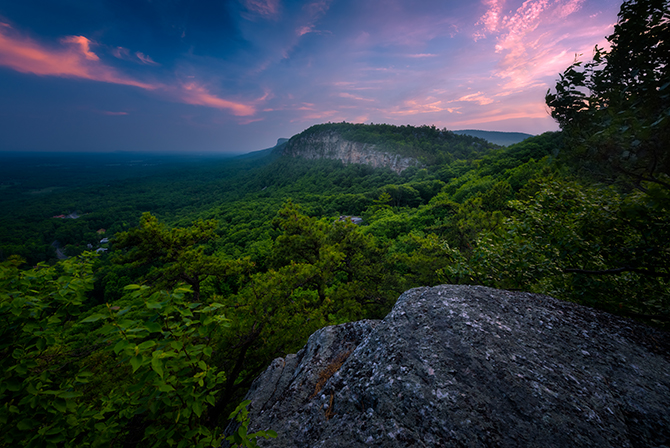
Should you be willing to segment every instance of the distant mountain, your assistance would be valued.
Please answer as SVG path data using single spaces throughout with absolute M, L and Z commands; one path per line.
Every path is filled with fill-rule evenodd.
M 280 138 L 274 147 L 237 156 L 236 159 L 256 162 L 262 160 L 268 162 L 282 156 L 299 157 L 310 159 L 340 159 L 344 164 L 361 163 L 376 167 L 387 167 L 399 173 L 411 166 L 423 166 L 449 163 L 456 159 L 465 159 L 482 155 L 494 149 L 496 145 L 509 146 L 533 136 L 525 133 L 472 130 L 449 131 L 445 128 L 441 130 L 433 126 L 397 126 L 385 124 L 355 124 L 343 122 L 315 125 L 290 139 Z
M 534 135 L 530 134 L 517 132 L 503 132 L 493 131 L 473 130 L 467 129 L 469 130 L 457 130 L 452 132 L 459 135 L 467 135 L 481 138 L 498 145 L 507 146 L 518 143 Z
M 276 150 L 281 147 L 287 143 L 289 139 L 285 138 L 279 138 L 276 145 L 274 147 L 268 148 L 261 150 L 255 151 L 237 156 L 236 159 L 241 160 L 251 160 L 260 159 L 270 155 Z M 278 152 L 276 155 L 278 156 Z
M 316 132 L 308 132 L 311 128 L 291 139 L 281 153 L 285 156 L 309 159 L 333 159 L 340 160 L 346 165 L 352 163 L 369 165 L 375 168 L 387 167 L 399 174 L 411 166 L 422 166 L 416 157 L 406 157 L 402 155 L 388 150 L 386 145 L 375 143 L 367 143 L 350 140 L 342 136 L 347 133 L 332 129 L 332 126 L 328 126 Z
M 364 164 L 377 168 L 385 167 L 399 173 L 410 167 L 420 167 L 447 164 L 457 159 L 468 159 L 483 155 L 497 148 L 485 139 L 468 135 L 458 135 L 445 129 L 440 130 L 434 126 L 398 126 L 386 124 L 358 124 L 342 122 L 315 125 L 296 135 L 276 149 L 272 154 L 280 153 L 284 156 L 311 159 L 339 159 L 345 164 Z

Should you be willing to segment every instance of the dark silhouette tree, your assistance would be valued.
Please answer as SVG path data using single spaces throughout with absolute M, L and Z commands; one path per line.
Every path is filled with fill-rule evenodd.
M 644 190 L 651 183 L 670 189 L 670 154 L 668 150 L 670 139 L 670 2 L 666 0 L 631 0 L 623 2 L 613 34 L 607 38 L 611 45 L 609 51 L 596 46 L 593 59 L 585 64 L 577 61 L 562 74 L 556 85 L 556 91 L 547 93 L 546 100 L 554 118 L 559 122 L 571 150 L 567 158 L 579 162 L 583 170 L 601 179 L 620 180 Z

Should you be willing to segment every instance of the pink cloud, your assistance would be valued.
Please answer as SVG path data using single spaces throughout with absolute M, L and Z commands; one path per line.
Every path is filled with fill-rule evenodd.
M 484 0 L 483 2 L 488 8 L 486 12 L 475 25 L 484 25 L 486 31 L 491 32 L 496 31 L 500 23 L 502 10 L 505 0 Z M 476 37 L 484 37 L 484 35 L 482 34 Z
M 436 54 L 430 54 L 424 53 L 420 53 L 418 54 L 408 54 L 404 55 L 405 57 L 412 58 L 430 58 L 435 57 L 438 55 Z
M 260 97 L 255 100 L 256 103 L 264 102 L 271 99 L 275 97 L 274 93 L 271 91 L 266 89 L 264 92 L 263 96 Z
M 352 94 L 348 93 L 341 93 L 337 96 L 344 98 L 352 99 L 354 100 L 361 101 L 374 102 L 375 100 L 373 99 L 356 96 Z
M 280 6 L 279 0 L 245 0 L 245 7 L 250 11 L 254 13 L 258 14 L 262 16 L 269 17 L 275 16 L 279 14 Z
M 608 34 L 611 29 L 609 25 L 604 28 L 598 27 L 597 29 L 584 27 L 585 38 L 581 41 L 589 43 L 578 43 L 560 42 L 561 36 L 554 35 L 553 39 L 559 42 L 553 44 L 549 41 L 552 36 L 544 35 L 537 40 L 526 45 L 518 45 L 510 49 L 500 61 L 497 69 L 494 73 L 495 76 L 506 80 L 500 93 L 523 90 L 541 86 L 545 87 L 548 79 L 553 80 L 573 62 L 576 55 L 584 54 L 590 56 L 596 43 L 601 47 L 607 46 L 608 42 L 602 36 Z M 571 39 L 579 38 L 579 34 L 572 34 Z
M 312 18 L 317 18 L 321 16 L 327 12 L 330 6 L 331 0 L 320 0 L 307 4 L 304 8 L 309 14 Z
M 362 82 L 338 81 L 330 83 L 333 86 L 339 88 L 345 88 L 348 90 L 356 91 L 369 90 L 377 90 L 380 88 L 364 85 L 362 85 Z M 380 81 L 376 80 L 371 82 L 378 83 L 382 81 Z
M 338 116 L 339 112 L 338 110 L 328 110 L 307 114 L 294 119 L 290 122 L 313 120 L 321 120 L 328 119 L 337 121 L 346 119 L 342 115 Z
M 296 35 L 300 37 L 306 34 L 314 32 L 321 33 L 328 33 L 328 31 L 318 31 L 314 30 L 315 24 L 328 10 L 330 6 L 331 0 L 322 0 L 307 4 L 303 8 L 306 12 L 307 17 L 306 19 L 307 23 L 298 27 L 296 30 Z
M 528 104 L 523 107 L 516 107 L 513 109 L 492 109 L 483 114 L 475 115 L 471 115 L 464 119 L 456 121 L 450 121 L 450 126 L 468 126 L 488 123 L 516 119 L 540 119 L 544 118 L 551 119 L 547 111 L 536 104 Z
M 154 61 L 150 56 L 146 55 L 141 52 L 136 52 L 135 54 L 140 61 L 144 64 L 149 65 L 160 65 Z
M 131 58 L 130 53 L 128 49 L 123 47 L 117 47 L 111 50 L 112 55 L 119 59 L 122 59 L 127 60 Z
M 116 47 L 111 50 L 111 54 L 115 57 L 122 60 L 149 65 L 161 65 L 156 62 L 149 56 L 139 51 L 134 53 L 134 56 L 130 54 L 130 50 L 126 48 L 122 47 Z
M 496 40 L 494 51 L 499 55 L 497 66 L 491 73 L 493 77 L 504 80 L 490 96 L 505 96 L 515 92 L 537 89 L 546 89 L 551 81 L 572 62 L 572 54 L 586 50 L 583 43 L 588 41 L 588 47 L 592 48 L 595 43 L 604 41 L 603 37 L 611 32 L 611 24 L 603 25 L 602 20 L 597 21 L 574 15 L 584 6 L 585 0 L 525 0 L 522 4 L 505 15 L 502 15 L 505 0 L 485 0 L 488 10 L 476 25 L 484 26 L 484 31 L 475 32 L 475 41 L 484 35 L 493 35 Z M 565 19 L 573 14 L 569 21 Z
M 559 17 L 564 18 L 581 9 L 584 0 L 572 0 L 567 3 L 558 7 L 558 13 Z
M 507 32 L 499 38 L 496 47 L 496 52 L 507 50 L 517 51 L 524 45 L 525 38 L 541 24 L 540 20 L 542 13 L 548 6 L 548 0 L 526 0 L 514 15 L 504 17 L 502 24 L 503 30 Z
M 251 124 L 252 123 L 262 121 L 265 119 L 261 117 L 262 118 L 248 118 L 242 119 L 238 121 L 238 124 L 243 125 Z
M 184 102 L 188 104 L 197 105 L 229 110 L 233 115 L 242 116 L 249 116 L 255 114 L 256 110 L 254 106 L 237 102 L 226 100 L 218 97 L 210 93 L 205 87 L 194 82 L 183 84 L 178 94 L 179 98 Z
M 299 27 L 296 31 L 297 36 L 302 36 L 312 31 L 313 25 L 308 25 L 310 26 L 305 26 Z
M 8 34 L 12 27 L 4 24 L 0 29 L 0 65 L 8 67 L 22 73 L 30 73 L 41 76 L 54 76 L 68 78 L 76 78 L 138 87 L 146 90 L 159 91 L 185 103 L 227 110 L 237 116 L 249 116 L 255 114 L 256 110 L 253 105 L 226 100 L 211 93 L 202 86 L 192 82 L 176 86 L 145 83 L 120 74 L 113 68 L 104 64 L 91 49 L 92 42 L 84 36 L 69 36 L 61 40 L 62 46 L 55 48 L 46 47 L 26 37 Z M 126 48 L 118 47 L 111 51 L 117 57 L 123 59 L 130 57 L 130 53 Z M 152 59 L 140 52 L 135 52 L 136 58 L 144 64 L 157 65 Z M 126 112 L 102 112 L 111 115 L 122 115 Z M 257 101 L 264 101 L 272 94 L 267 93 Z
M 121 116 L 128 115 L 128 112 L 118 111 L 120 112 L 110 111 L 100 111 L 101 114 L 112 116 Z
M 404 101 L 403 105 L 399 107 L 395 107 L 385 111 L 385 113 L 394 116 L 404 116 L 440 112 L 446 111 L 452 113 L 458 108 L 446 107 L 441 100 L 433 101 L 435 98 L 428 98 L 424 101 L 418 100 L 408 100 Z
M 67 43 L 73 43 L 79 45 L 82 53 L 83 53 L 86 59 L 94 61 L 99 61 L 99 57 L 90 51 L 90 45 L 91 41 L 83 36 L 70 36 L 63 39 L 62 42 Z
M 90 50 L 91 41 L 84 36 L 69 36 L 60 41 L 65 45 L 59 48 L 48 48 L 26 37 L 3 32 L 12 27 L 2 27 L 0 31 L 0 65 L 8 67 L 22 73 L 31 73 L 42 76 L 54 76 L 72 78 L 79 78 L 116 84 L 129 85 L 148 90 L 153 90 L 161 86 L 138 81 L 120 74 L 114 69 L 102 63 L 97 55 Z
M 483 92 L 478 91 L 478 92 L 462 96 L 453 102 L 475 102 L 481 105 L 486 105 L 494 102 L 494 100 L 485 96 Z

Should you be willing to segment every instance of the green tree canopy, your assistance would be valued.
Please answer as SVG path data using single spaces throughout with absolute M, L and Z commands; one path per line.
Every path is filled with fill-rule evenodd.
M 670 189 L 670 156 L 667 148 L 670 137 L 670 5 L 668 0 L 628 0 L 623 3 L 614 32 L 607 38 L 612 48 L 606 50 L 596 46 L 593 59 L 585 64 L 577 61 L 561 75 L 555 93 L 547 92 L 546 101 L 573 148 L 572 157 L 578 160 L 583 168 L 600 178 L 613 176 L 644 189 L 644 182 L 654 182 Z
M 216 232 L 217 222 L 213 220 L 197 220 L 192 226 L 185 228 L 170 228 L 149 213 L 144 213 L 137 228 L 118 234 L 114 241 L 114 249 L 123 250 L 116 258 L 116 262 L 130 267 L 141 267 L 147 270 L 144 279 L 162 288 L 171 288 L 183 281 L 192 287 L 195 301 L 199 300 L 201 293 L 201 283 L 210 276 L 222 277 L 238 272 L 247 264 L 245 260 L 229 261 L 206 253 L 203 244 L 218 238 Z

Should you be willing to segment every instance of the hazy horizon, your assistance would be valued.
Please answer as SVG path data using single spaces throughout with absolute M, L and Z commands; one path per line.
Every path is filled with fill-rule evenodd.
M 64 156 L 105 155 L 112 156 L 119 155 L 157 157 L 165 155 L 166 156 L 212 157 L 231 158 L 274 148 L 277 144 L 278 140 L 284 139 L 289 140 L 292 136 L 278 137 L 273 145 L 266 147 L 243 152 L 225 151 L 218 151 L 201 152 L 185 150 L 166 151 L 134 150 L 118 150 L 100 151 L 90 150 L 70 151 L 64 150 L 60 151 L 38 150 L 8 150 L 4 151 L 0 150 L 0 157 L 17 156 L 33 157 L 40 156 L 48 157 L 57 155 Z M 505 134 L 526 134 L 533 137 L 533 134 L 511 131 L 489 131 L 478 129 L 455 129 L 450 131 L 456 133 L 477 132 Z

